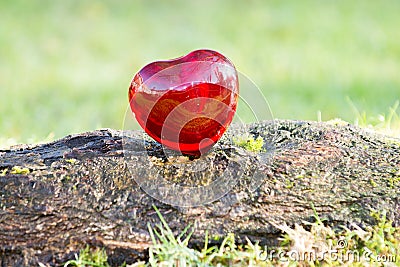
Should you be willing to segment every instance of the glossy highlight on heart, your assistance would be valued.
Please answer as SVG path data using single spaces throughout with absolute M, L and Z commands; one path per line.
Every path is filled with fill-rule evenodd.
M 185 56 L 175 59 L 152 62 L 141 69 L 134 77 L 129 88 L 129 100 L 131 109 L 140 125 L 148 135 L 166 147 L 179 151 L 183 154 L 199 156 L 209 151 L 212 147 L 221 137 L 231 123 L 237 107 L 239 88 L 237 71 L 231 61 L 221 54 L 212 50 L 195 50 Z

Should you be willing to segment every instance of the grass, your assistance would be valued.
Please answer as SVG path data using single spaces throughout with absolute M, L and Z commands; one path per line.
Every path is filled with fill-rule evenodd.
M 367 128 L 372 130 L 386 135 L 395 137 L 400 138 L 400 113 L 398 112 L 399 108 L 400 101 L 398 100 L 392 105 L 394 106 L 389 107 L 388 111 L 380 114 L 376 116 L 373 116 L 364 111 L 359 111 L 352 101 L 348 98 L 347 100 L 352 108 L 355 116 L 354 124 L 363 128 Z
M 78 257 L 78 255 L 77 254 L 75 260 L 70 260 L 64 264 L 64 267 L 72 266 L 85 267 L 83 266 L 102 267 L 110 267 L 110 266 L 107 262 L 107 255 L 104 249 L 100 249 L 98 248 L 94 250 L 90 250 L 90 246 L 86 246 L 86 248 L 81 250 Z
M 343 226 L 342 230 L 336 231 L 324 224 L 322 219 L 315 212 L 315 223 L 309 223 L 309 231 L 297 224 L 294 229 L 285 225 L 276 226 L 285 233 L 281 239 L 280 247 L 276 248 L 262 247 L 256 243 L 254 244 L 248 240 L 246 245 L 237 245 L 233 234 L 229 234 L 224 238 L 219 246 L 208 247 L 208 235 L 205 236 L 205 244 L 203 249 L 197 250 L 188 247 L 189 240 L 194 230 L 189 225 L 176 237 L 158 210 L 155 208 L 161 222 L 154 228 L 149 226 L 149 230 L 153 243 L 149 250 L 149 261 L 136 263 L 131 265 L 121 265 L 126 267 L 154 266 L 295 266 L 379 266 L 384 264 L 390 266 L 400 266 L 400 228 L 392 227 L 392 222 L 387 220 L 385 213 L 372 212 L 371 215 L 375 217 L 377 224 L 364 230 L 355 225 L 350 229 Z M 98 249 L 90 251 L 87 246 L 76 258 L 65 263 L 64 267 L 71 266 L 76 266 L 80 267 L 89 266 L 108 267 L 107 258 L 104 250 Z
M 166 2 L 154 1 L 72 1 L 52 0 L 36 1 L 17 0 L 13 1 L 0 1 L 0 59 L 0 146 L 4 147 L 20 142 L 29 143 L 62 137 L 67 134 L 105 127 L 121 129 L 127 104 L 127 89 L 133 74 L 150 61 L 176 57 L 198 48 L 212 48 L 222 52 L 232 59 L 239 70 L 251 78 L 260 88 L 266 97 L 276 118 L 315 120 L 319 110 L 324 122 L 338 117 L 351 122 L 355 114 L 345 97 L 350 98 L 358 110 L 367 110 L 370 118 L 382 114 L 399 99 L 400 81 L 400 31 L 398 31 L 400 2 L 395 0 L 373 1 L 351 1 L 341 0 L 327 3 L 315 0 L 295 1 L 238 1 L 233 5 L 229 0 L 192 2 L 175 0 Z

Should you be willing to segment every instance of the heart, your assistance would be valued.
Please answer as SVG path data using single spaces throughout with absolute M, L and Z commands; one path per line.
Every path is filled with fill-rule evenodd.
M 230 60 L 215 50 L 194 50 L 187 55 L 175 59 L 152 62 L 141 69 L 134 77 L 129 88 L 129 100 L 131 109 L 140 126 L 144 129 L 146 133 L 158 142 L 167 147 L 188 155 L 199 156 L 209 151 L 212 147 L 221 137 L 231 123 L 237 107 L 239 88 L 237 71 Z

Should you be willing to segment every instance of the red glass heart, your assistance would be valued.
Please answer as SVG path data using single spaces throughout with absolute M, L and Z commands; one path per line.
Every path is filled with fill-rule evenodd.
M 237 72 L 231 61 L 218 52 L 210 50 L 196 50 L 183 57 L 170 60 L 153 62 L 142 68 L 134 77 L 129 88 L 129 96 L 130 106 L 140 126 L 154 139 L 165 146 L 185 154 L 198 156 L 207 152 L 221 137 L 231 122 L 236 111 L 239 89 Z

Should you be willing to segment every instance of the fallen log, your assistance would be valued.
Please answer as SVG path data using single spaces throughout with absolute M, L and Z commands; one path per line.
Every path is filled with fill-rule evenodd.
M 245 242 L 246 237 L 263 245 L 276 246 L 282 233 L 276 226 L 286 223 L 290 226 L 307 221 L 313 221 L 314 210 L 332 226 L 350 226 L 353 222 L 362 227 L 375 224 L 370 210 L 387 211 L 387 216 L 396 226 L 400 226 L 400 140 L 370 133 L 348 124 L 292 121 L 270 121 L 249 125 L 243 128 L 233 125 L 210 153 L 197 159 L 178 155 L 145 138 L 139 131 L 130 133 L 108 129 L 68 136 L 51 143 L 34 146 L 23 145 L 6 150 L 0 150 L 0 266 L 36 266 L 40 263 L 51 266 L 57 266 L 71 258 L 86 245 L 106 248 L 111 266 L 125 262 L 129 263 L 146 258 L 147 250 L 151 242 L 147 227 L 160 221 L 152 205 L 157 207 L 174 232 L 178 233 L 191 223 L 196 229 L 189 244 L 194 247 L 202 247 L 206 230 L 213 237 L 234 233 L 239 242 Z M 263 152 L 250 152 L 230 141 L 244 132 L 255 138 L 261 136 L 264 141 Z M 185 188 L 195 188 L 200 185 L 212 191 L 178 191 Z M 171 186 L 163 191 L 159 183 L 163 183 L 163 179 Z

